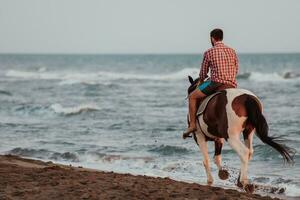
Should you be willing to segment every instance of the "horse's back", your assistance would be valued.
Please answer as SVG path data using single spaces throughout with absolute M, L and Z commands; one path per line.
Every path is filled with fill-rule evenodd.
M 245 89 L 235 88 L 232 88 L 224 90 L 226 91 L 226 95 L 229 100 L 232 99 L 234 99 L 236 97 L 244 94 L 253 96 L 257 98 L 257 97 L 254 93 L 250 91 Z
M 261 109 L 263 108 L 262 103 L 258 97 L 252 92 L 248 90 L 244 89 L 236 88 L 232 88 L 230 89 L 226 89 L 226 95 L 228 102 L 232 108 L 233 104 L 235 104 L 235 105 L 239 104 L 243 105 L 244 104 L 246 99 L 249 97 L 253 99 L 257 102 Z
M 207 106 L 208 108 L 206 109 L 211 111 L 209 112 L 215 112 L 215 114 L 222 114 L 223 111 L 230 110 L 234 102 L 241 102 L 236 100 L 243 99 L 245 98 L 243 97 L 248 97 L 249 95 L 254 98 L 259 102 L 259 100 L 257 96 L 255 94 L 248 90 L 244 89 L 230 88 L 231 89 L 226 89 L 219 92 L 216 96 L 211 99 Z M 244 101 L 240 103 L 242 103 L 245 101 L 241 100 Z

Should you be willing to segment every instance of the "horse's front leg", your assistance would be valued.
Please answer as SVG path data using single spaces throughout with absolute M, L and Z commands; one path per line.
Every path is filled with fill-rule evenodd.
M 222 158 L 221 153 L 224 142 L 224 140 L 223 138 L 219 138 L 215 140 L 215 148 L 214 161 L 216 165 L 217 166 L 219 171 L 218 175 L 220 179 L 224 180 L 228 179 L 229 175 L 228 171 L 223 168 L 221 162 L 222 164 Z
M 213 178 L 211 172 L 210 161 L 209 157 L 207 143 L 204 134 L 200 131 L 199 130 L 196 134 L 198 144 L 199 148 L 203 155 L 203 165 L 204 165 L 207 177 L 207 184 L 211 185 L 213 182 Z
M 215 148 L 214 161 L 220 171 L 222 169 L 222 165 L 221 164 L 222 160 L 221 153 L 223 145 L 224 142 L 222 138 L 218 138 L 220 139 L 217 139 L 213 142 L 215 142 Z

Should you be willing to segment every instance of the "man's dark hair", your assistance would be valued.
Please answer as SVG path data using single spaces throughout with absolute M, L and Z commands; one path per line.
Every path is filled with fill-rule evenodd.
M 220 29 L 215 29 L 210 32 L 210 36 L 216 40 L 217 41 L 222 41 L 223 39 L 223 31 Z

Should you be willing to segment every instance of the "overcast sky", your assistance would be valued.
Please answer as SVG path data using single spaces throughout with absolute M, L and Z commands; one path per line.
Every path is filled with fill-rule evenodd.
M 221 0 L 217 1 L 187 0 L 0 0 L 0 53 L 201 53 L 210 47 L 209 32 L 214 28 L 219 27 L 224 30 L 224 42 L 233 47 L 239 52 L 300 52 L 300 0 Z

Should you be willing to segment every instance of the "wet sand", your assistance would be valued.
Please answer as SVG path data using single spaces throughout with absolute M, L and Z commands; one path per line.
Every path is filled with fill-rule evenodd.
M 50 162 L 44 162 L 37 160 L 26 159 L 15 156 L 6 155 L 0 156 L 0 199 L 37 199 L 42 200 L 73 199 L 124 199 L 128 199 L 132 200 L 137 199 L 186 199 L 219 200 L 236 200 L 273 199 L 270 197 L 264 197 L 254 194 L 250 194 L 239 192 L 235 190 L 200 185 L 195 183 L 188 183 L 177 181 L 167 178 L 157 178 L 145 176 L 136 176 L 128 174 L 119 174 L 111 172 L 105 172 L 94 170 L 57 164 Z

